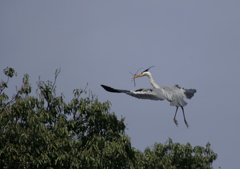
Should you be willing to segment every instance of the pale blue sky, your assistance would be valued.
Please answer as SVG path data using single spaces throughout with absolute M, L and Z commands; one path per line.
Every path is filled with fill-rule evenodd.
M 57 88 L 59 93 L 63 92 L 67 100 L 71 100 L 73 88 L 85 88 L 86 83 L 89 83 L 89 87 L 98 97 L 100 101 L 110 100 L 112 104 L 111 110 L 115 112 L 118 117 L 126 117 L 127 133 L 131 139 L 133 147 L 142 150 L 156 142 L 164 143 L 170 137 L 174 141 L 183 144 L 190 142 L 192 146 L 204 146 L 209 141 L 213 150 L 218 154 L 218 159 L 213 163 L 214 168 L 229 168 L 233 169 L 239 167 L 240 137 L 239 133 L 240 125 L 239 97 L 240 93 L 239 87 L 240 81 L 240 1 L 225 1 L 221 0 L 205 1 L 146 1 L 142 0 L 128 1 L 48 1 L 44 0 L 40 1 L 0 1 L 0 54 L 1 60 L 0 65 L 1 71 L 7 66 L 15 68 L 19 75 L 10 81 L 9 93 L 14 93 L 16 84 L 20 87 L 22 77 L 27 72 L 30 76 L 30 80 L 34 88 L 39 75 L 44 80 L 53 80 L 55 70 L 60 67 L 62 71 L 57 81 Z M 109 93 L 102 89 L 100 83 L 121 89 L 128 89 L 147 88 L 152 87 L 146 77 L 136 79 L 137 86 L 132 85 L 129 71 L 134 72 L 141 67 L 146 68 L 155 65 L 150 71 L 156 83 L 169 86 L 177 84 L 185 88 L 194 88 L 198 91 L 191 100 L 185 100 L 189 103 L 185 108 L 185 112 L 190 128 L 187 130 L 180 110 L 177 116 L 179 127 L 174 124 L 173 119 L 175 108 L 170 106 L 168 102 L 141 100 L 122 94 L 115 94 Z M 0 79 L 4 79 L 3 73 L 0 73 Z

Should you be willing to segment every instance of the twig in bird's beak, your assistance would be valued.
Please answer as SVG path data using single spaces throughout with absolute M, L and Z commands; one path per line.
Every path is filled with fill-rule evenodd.
M 141 74 L 139 74 L 133 77 L 131 78 L 133 79 L 137 78 L 141 76 Z
M 141 76 L 141 72 L 139 75 L 138 72 L 140 70 L 144 68 L 139 68 L 135 74 L 131 73 L 132 72 L 128 72 L 135 76 L 132 77 L 132 78 L 134 82 L 134 88 L 136 85 L 135 78 L 137 78 Z M 151 68 L 155 66 L 152 66 L 147 69 L 143 71 L 143 72 L 147 71 Z M 137 74 L 138 74 L 138 75 L 137 76 Z
M 134 81 L 134 88 L 136 85 L 135 78 L 138 78 L 135 76 L 138 76 L 139 78 L 140 74 L 139 73 L 139 77 L 137 74 L 140 69 L 144 69 L 143 68 L 139 68 L 135 74 L 134 74 L 130 72 L 128 73 L 130 73 L 135 77 L 131 78 L 134 79 L 131 81 Z

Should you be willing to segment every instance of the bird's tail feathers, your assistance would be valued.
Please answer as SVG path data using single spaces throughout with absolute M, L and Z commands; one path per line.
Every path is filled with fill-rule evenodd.
M 196 90 L 194 89 L 183 89 L 185 90 L 184 95 L 185 93 L 186 98 L 191 99 L 194 95 L 195 92 L 196 94 Z

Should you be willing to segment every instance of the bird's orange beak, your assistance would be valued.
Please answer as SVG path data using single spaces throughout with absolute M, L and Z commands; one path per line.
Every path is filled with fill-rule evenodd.
M 139 74 L 133 77 L 131 78 L 133 79 L 137 78 L 141 76 L 141 74 Z

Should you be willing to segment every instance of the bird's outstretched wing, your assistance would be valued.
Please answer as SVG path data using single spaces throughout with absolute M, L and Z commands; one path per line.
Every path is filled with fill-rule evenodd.
M 126 90 L 116 89 L 103 85 L 101 85 L 105 90 L 109 92 L 120 93 L 124 93 L 131 96 L 135 97 L 139 99 L 143 99 L 156 100 L 162 100 L 166 99 L 166 97 L 162 90 L 160 89 L 154 89 L 156 88 L 148 89 L 144 89 L 130 90 Z

